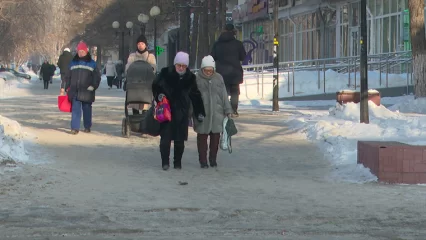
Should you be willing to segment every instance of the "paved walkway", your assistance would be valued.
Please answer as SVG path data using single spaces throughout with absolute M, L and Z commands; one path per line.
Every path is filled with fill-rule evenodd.
M 100 89 L 94 107 L 94 124 L 92 133 L 73 136 L 67 133 L 70 119 L 69 114 L 58 112 L 56 106 L 58 83 L 54 83 L 54 89 L 43 91 L 42 85 L 35 85 L 30 97 L 0 100 L 2 115 L 19 121 L 27 133 L 27 139 L 36 143 L 26 145 L 34 161 L 46 161 L 50 163 L 34 165 L 21 165 L 13 172 L 0 176 L 0 239 L 71 239 L 75 240 L 98 239 L 290 239 L 340 240 L 359 239 L 424 239 L 425 234 L 426 210 L 424 202 L 426 188 L 418 186 L 395 186 L 375 184 L 352 184 L 326 181 L 327 176 L 333 171 L 317 148 L 285 125 L 284 120 L 293 113 L 284 111 L 276 115 L 258 110 L 244 110 L 236 121 L 240 132 L 233 140 L 234 150 L 232 154 L 221 152 L 218 161 L 219 169 L 199 169 L 195 139 L 192 129 L 185 151 L 182 170 L 162 171 L 157 138 L 145 138 L 135 135 L 129 139 L 121 138 L 121 120 L 123 116 L 123 91 Z

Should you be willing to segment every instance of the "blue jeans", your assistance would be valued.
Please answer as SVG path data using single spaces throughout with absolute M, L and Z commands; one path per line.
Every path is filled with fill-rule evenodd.
M 82 112 L 83 112 L 83 116 L 84 128 L 86 129 L 90 129 L 92 125 L 92 103 L 88 102 L 84 102 L 78 101 L 76 97 L 75 97 L 72 102 L 72 110 L 71 129 L 74 130 L 78 130 L 80 129 L 80 125 Z

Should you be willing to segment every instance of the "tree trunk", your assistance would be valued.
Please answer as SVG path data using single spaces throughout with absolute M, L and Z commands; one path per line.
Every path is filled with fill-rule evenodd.
M 209 18 L 209 27 L 208 25 L 209 33 L 209 46 L 208 44 L 209 51 L 210 51 L 216 39 L 216 29 L 218 28 L 217 23 L 217 1 L 215 0 L 213 1 L 208 1 L 210 2 L 209 11 L 210 11 Z
M 102 49 L 100 44 L 98 44 L 97 49 L 97 54 L 96 52 L 97 56 L 97 60 L 96 58 L 97 66 L 99 66 L 100 67 L 102 63 Z
M 222 32 L 226 24 L 226 0 L 219 0 L 218 17 L 218 26 L 217 30 L 219 34 Z
M 179 51 L 184 51 L 188 53 L 189 53 L 189 37 L 190 33 L 188 27 L 189 27 L 190 13 L 190 9 L 187 7 L 181 7 L 179 13 L 179 20 L 180 24 L 179 35 L 180 42 L 179 40 Z M 180 5 L 186 5 L 186 0 L 182 0 Z
M 202 57 L 201 56 L 205 56 L 210 54 L 209 37 L 209 31 L 210 27 L 209 26 L 208 5 L 205 0 L 204 5 L 200 14 L 199 39 L 198 37 L 198 52 L 197 56 L 200 56 L 197 60 L 197 66 L 200 66 Z
M 414 90 L 416 98 L 422 97 L 426 97 L 426 80 L 425 75 L 426 53 L 425 27 L 424 20 L 424 0 L 409 0 L 408 4 L 410 16 L 410 33 L 412 49 L 412 62 L 413 68 Z
M 192 26 L 191 42 L 190 61 L 190 67 L 195 69 L 196 67 L 197 69 L 196 60 L 197 56 L 199 56 L 201 58 L 203 56 L 197 55 L 198 49 L 197 51 L 198 45 L 199 25 L 199 17 L 200 11 L 199 13 L 198 7 L 194 13 L 194 16 Z

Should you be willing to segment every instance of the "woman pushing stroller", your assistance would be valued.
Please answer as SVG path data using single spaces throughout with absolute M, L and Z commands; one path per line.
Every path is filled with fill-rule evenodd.
M 153 72 L 155 73 L 156 71 L 156 59 L 154 55 L 149 53 L 148 50 L 147 45 L 147 40 L 145 36 L 144 35 L 140 35 L 137 40 L 136 42 L 137 48 L 136 52 L 130 54 L 128 58 L 127 63 L 125 67 L 125 74 L 128 78 L 127 73 L 130 66 L 130 65 L 136 61 L 145 61 L 149 63 L 152 67 Z M 145 111 L 149 109 L 150 104 L 129 104 L 129 105 L 132 109 L 133 114 L 135 115 L 140 113 L 139 110 Z

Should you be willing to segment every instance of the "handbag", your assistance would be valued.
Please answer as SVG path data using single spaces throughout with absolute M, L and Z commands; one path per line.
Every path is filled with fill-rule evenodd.
M 155 107 L 155 114 L 154 116 L 157 121 L 161 123 L 168 122 L 172 121 L 171 120 L 171 112 L 170 105 L 168 99 L 164 96 L 161 100 Z
M 141 131 L 143 134 L 147 134 L 154 137 L 160 135 L 160 122 L 159 122 L 154 118 L 155 110 L 154 104 L 152 104 L 152 105 L 146 113 L 146 114 L 145 118 L 141 121 L 141 125 L 140 127 Z
M 72 112 L 72 105 L 68 98 L 68 95 L 61 95 L 59 96 L 58 97 L 58 107 L 60 111 L 65 112 Z
M 232 148 L 231 137 L 236 134 L 238 133 L 238 131 L 232 118 L 225 117 L 223 121 L 223 126 L 222 124 L 223 130 L 223 131 L 220 138 L 220 146 L 221 150 L 227 151 L 230 153 L 232 153 Z

